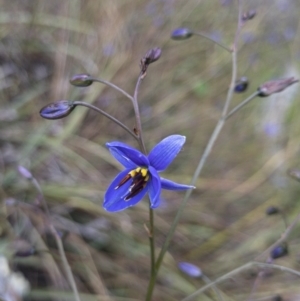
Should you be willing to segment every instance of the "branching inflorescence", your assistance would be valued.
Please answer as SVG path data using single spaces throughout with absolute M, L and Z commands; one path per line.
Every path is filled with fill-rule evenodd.
M 63 118 L 71 114 L 76 107 L 84 106 L 97 112 L 114 122 L 132 136 L 139 143 L 140 151 L 119 141 L 109 142 L 106 145 L 113 156 L 126 168 L 117 175 L 108 188 L 105 194 L 103 204 L 104 209 L 110 212 L 117 212 L 128 208 L 140 202 L 148 192 L 149 198 L 150 226 L 149 233 L 151 260 L 151 272 L 146 300 L 151 300 L 158 273 L 167 250 L 183 211 L 206 161 L 226 121 L 253 99 L 257 97 L 267 97 L 275 93 L 279 93 L 298 81 L 293 77 L 268 81 L 260 86 L 256 91 L 235 107 L 229 110 L 234 93 L 244 93 L 249 87 L 249 80 L 244 76 L 237 79 L 237 58 L 239 33 L 246 22 L 254 18 L 257 12 L 253 10 L 242 14 L 239 5 L 238 25 L 232 48 L 210 38 L 209 36 L 185 27 L 175 29 L 171 35 L 171 39 L 181 41 L 196 36 L 206 38 L 227 51 L 232 56 L 232 72 L 230 85 L 219 120 L 200 158 L 192 180 L 189 185 L 179 184 L 160 177 L 158 172 L 164 171 L 177 155 L 185 142 L 185 137 L 177 134 L 169 136 L 157 144 L 148 155 L 145 148 L 141 118 L 138 103 L 138 92 L 142 81 L 146 76 L 149 65 L 159 59 L 161 55 L 161 48 L 151 48 L 141 60 L 140 65 L 140 71 L 133 96 L 121 88 L 105 80 L 96 78 L 87 74 L 75 74 L 69 82 L 76 87 L 87 87 L 96 82 L 104 84 L 116 90 L 121 93 L 132 102 L 136 122 L 134 126 L 130 127 L 101 109 L 85 102 L 64 100 L 50 104 L 40 110 L 40 115 L 44 118 L 53 120 Z M 155 255 L 154 227 L 154 220 L 153 209 L 159 207 L 161 189 L 176 190 L 187 190 L 158 256 Z M 271 258 L 275 259 L 287 254 L 287 245 L 283 243 L 271 250 Z M 193 277 L 202 275 L 202 272 L 189 263 L 182 263 L 179 268 L 186 273 L 192 273 Z M 208 283 L 206 287 L 212 286 Z M 193 297 L 185 299 L 189 300 Z

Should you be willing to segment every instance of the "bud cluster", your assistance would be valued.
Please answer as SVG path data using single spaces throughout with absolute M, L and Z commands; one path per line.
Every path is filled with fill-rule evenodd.
M 160 58 L 161 54 L 161 49 L 157 47 L 155 48 L 153 48 L 148 51 L 141 60 L 140 65 L 141 71 L 143 75 L 146 74 L 147 69 L 150 64 L 156 61 Z

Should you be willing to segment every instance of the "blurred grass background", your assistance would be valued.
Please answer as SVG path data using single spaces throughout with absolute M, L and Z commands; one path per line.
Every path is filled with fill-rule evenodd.
M 1 215 L 0 224 L 1 244 L 14 269 L 22 272 L 31 283 L 31 291 L 26 300 L 73 300 L 73 295 L 68 286 L 60 258 L 47 226 L 45 214 L 39 209 L 37 194 L 32 185 L 17 173 L 17 165 L 28 168 L 41 185 L 51 211 L 56 228 L 60 231 L 82 300 L 140 300 L 144 298 L 149 276 L 149 250 L 147 234 L 143 225 L 148 222 L 147 202 L 143 201 L 133 209 L 111 215 L 102 209 L 103 194 L 120 167 L 105 148 L 105 142 L 115 140 L 137 146 L 130 136 L 107 119 L 83 108 L 78 108 L 64 120 L 48 121 L 39 117 L 39 111 L 44 105 L 61 99 L 82 100 L 92 103 L 116 117 L 132 128 L 134 124 L 134 117 L 130 102 L 117 92 L 101 84 L 95 84 L 87 88 L 75 88 L 68 83 L 74 73 L 87 73 L 113 82 L 132 94 L 139 71 L 139 61 L 149 48 L 162 47 L 162 57 L 150 67 L 139 94 L 145 141 L 149 150 L 164 137 L 175 133 L 184 135 L 188 138 L 183 150 L 163 176 L 182 183 L 188 183 L 222 110 L 231 75 L 231 57 L 224 50 L 204 39 L 194 37 L 185 41 L 171 41 L 170 34 L 174 28 L 185 26 L 204 33 L 230 46 L 233 40 L 237 24 L 237 1 L 193 0 L 57 1 L 34 0 L 14 1 L 0 0 L 0 78 L 0 145 Z M 200 266 L 204 274 L 213 279 L 255 258 L 280 237 L 285 228 L 280 216 L 266 217 L 265 210 L 269 205 L 279 206 L 285 213 L 289 222 L 300 212 L 299 197 L 300 184 L 286 176 L 286 169 L 299 167 L 299 93 L 297 85 L 270 98 L 256 99 L 228 121 L 209 158 L 179 225 L 160 273 L 153 300 L 179 300 L 204 284 L 201 280 L 190 279 L 177 270 L 178 261 L 188 261 Z M 256 8 L 257 16 L 243 27 L 240 37 L 238 59 L 238 76 L 248 76 L 251 88 L 244 95 L 234 95 L 232 106 L 237 104 L 264 82 L 273 78 L 299 75 L 300 44 L 299 27 L 299 4 L 297 0 L 243 1 L 243 11 Z M 281 294 L 285 300 L 300 300 L 299 278 L 283 272 L 272 271 L 262 282 L 255 296 L 259 299 Z M 156 244 L 159 250 L 184 193 L 163 192 L 164 202 L 155 212 Z M 225 300 L 247 300 L 258 270 L 252 270 L 221 285 Z M 300 270 L 299 229 L 297 224 L 289 239 L 289 255 L 275 262 Z M 197 300 L 216 300 L 216 296 L 209 291 Z M 24 256 L 27 249 L 34 251 L 32 256 Z

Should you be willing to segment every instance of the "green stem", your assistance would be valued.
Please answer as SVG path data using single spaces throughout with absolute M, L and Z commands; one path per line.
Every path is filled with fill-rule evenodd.
M 145 300 L 148 301 L 150 301 L 152 296 L 152 290 L 149 290 L 149 287 L 152 287 L 155 283 L 156 276 L 155 263 L 155 253 L 154 234 L 154 214 L 153 209 L 150 208 L 150 202 L 149 205 L 149 222 L 150 226 L 149 235 L 150 251 L 151 257 L 151 271 L 150 278 L 148 286 L 148 288 Z
M 212 289 L 215 293 L 218 299 L 222 301 L 224 301 L 224 299 L 221 293 L 221 292 L 215 284 L 212 284 Z M 202 275 L 201 277 L 203 281 L 207 284 L 213 283 L 212 282 L 206 275 Z
M 231 116 L 237 112 L 248 103 L 258 95 L 260 93 L 257 91 L 255 92 L 248 97 L 248 98 L 243 101 L 229 112 L 226 116 L 225 118 L 226 120 L 230 118 Z
M 234 50 L 232 54 L 233 65 L 231 82 L 230 86 L 225 103 L 221 117 L 218 122 L 212 134 L 201 158 L 196 169 L 191 182 L 191 186 L 195 186 L 197 180 L 210 153 L 218 136 L 222 129 L 226 120 L 226 115 L 233 92 L 235 80 L 236 80 L 236 53 Z M 170 242 L 175 231 L 177 225 L 185 207 L 189 198 L 193 191 L 188 189 L 183 200 L 181 203 L 176 215 L 171 226 L 156 263 L 156 269 L 158 270 L 161 264 Z
M 212 134 L 201 158 L 196 169 L 191 182 L 191 186 L 195 186 L 197 180 L 210 153 L 215 142 L 218 137 L 220 132 L 224 125 L 229 106 L 231 101 L 234 89 L 237 75 L 237 56 L 236 54 L 237 42 L 241 25 L 240 21 L 241 11 L 241 6 L 239 1 L 238 25 L 235 37 L 233 48 L 231 52 L 232 54 L 232 74 L 230 86 L 227 95 L 223 110 L 220 118 Z M 180 205 L 176 215 L 173 221 L 163 245 L 157 259 L 155 266 L 155 277 L 151 278 L 149 284 L 148 289 L 147 296 L 151 296 L 147 300 L 151 300 L 152 293 L 154 288 L 157 275 L 165 254 L 168 248 L 178 223 L 186 205 L 188 200 L 192 193 L 192 190 L 187 190 L 183 200 Z
M 117 124 L 130 134 L 132 137 L 138 141 L 139 141 L 139 137 L 125 125 L 117 119 L 112 116 L 99 108 L 92 105 L 91 104 L 80 101 L 74 101 L 73 104 L 76 105 L 83 106 L 98 112 L 99 113 L 103 115 Z
M 178 223 L 186 205 L 188 200 L 192 193 L 192 190 L 187 190 L 185 194 L 184 198 L 180 205 L 176 215 L 173 221 L 165 241 L 159 254 L 158 258 L 156 262 L 156 270 L 158 271 L 160 267 L 171 240 L 173 236 Z M 192 186 L 195 186 L 197 180 L 208 157 L 217 138 L 225 122 L 225 118 L 221 118 L 218 122 L 215 128 L 200 160 L 196 170 L 193 176 L 191 183 Z
M 229 48 L 221 43 L 218 42 L 206 35 L 199 32 L 193 32 L 193 34 L 204 38 L 214 43 L 224 49 L 230 53 L 232 52 L 232 49 Z
M 229 279 L 243 271 L 256 266 L 263 268 L 267 268 L 276 269 L 290 273 L 296 275 L 300 277 L 300 272 L 297 271 L 283 266 L 272 264 L 256 262 L 250 262 L 246 264 L 235 269 L 211 282 L 187 297 L 181 300 L 184 301 L 189 301 L 194 299 L 194 297 L 198 296 L 209 288 L 228 279 Z
M 133 98 L 133 102 L 132 100 L 136 121 L 136 129 L 138 137 L 138 140 L 140 148 L 144 154 L 147 154 L 146 148 L 144 143 L 143 136 L 139 107 L 138 102 L 138 94 L 140 85 L 144 77 L 144 73 L 140 72 L 136 85 Z M 149 284 L 152 288 L 152 283 L 155 283 L 156 276 L 155 265 L 155 251 L 154 228 L 154 213 L 152 208 L 151 210 L 151 204 L 149 200 L 149 227 L 150 227 L 148 235 L 149 235 L 150 253 L 150 264 L 151 268 Z M 147 301 L 151 300 L 153 288 L 150 292 L 148 287 L 147 293 L 145 299 Z
M 133 101 L 133 97 L 125 91 L 119 87 L 115 85 L 108 81 L 105 81 L 105 80 L 92 77 L 91 76 L 91 80 L 104 84 L 118 91 L 124 95 L 129 99 L 132 101 Z

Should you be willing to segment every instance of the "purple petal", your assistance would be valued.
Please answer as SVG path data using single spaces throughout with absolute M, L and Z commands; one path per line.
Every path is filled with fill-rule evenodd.
M 178 268 L 183 272 L 189 276 L 192 277 L 197 278 L 195 277 L 200 277 L 202 276 L 202 272 L 200 268 L 193 264 L 186 262 L 182 262 L 178 263 Z
M 111 153 L 121 164 L 127 168 L 131 168 L 132 169 L 138 166 L 142 167 L 143 166 L 148 166 L 149 164 L 148 158 L 143 154 L 139 151 L 123 143 L 119 142 L 115 141 L 117 142 L 112 142 L 106 143 L 106 145 Z
M 178 135 L 171 135 L 164 139 L 153 148 L 150 153 L 148 157 L 151 166 L 152 166 L 158 171 L 162 171 L 167 168 L 170 163 L 172 162 L 179 152 L 184 144 L 186 139 L 184 136 Z
M 117 176 L 112 182 L 106 192 L 104 197 L 104 201 L 103 205 L 104 209 L 110 212 L 115 212 L 123 210 L 136 204 L 142 199 L 148 190 L 148 183 L 142 191 L 135 196 L 128 200 L 124 200 L 129 191 L 129 188 L 131 184 L 130 180 L 128 181 L 117 189 L 115 189 L 123 178 L 132 170 L 130 169 L 126 169 L 117 175 Z
M 180 190 L 195 189 L 195 187 L 193 186 L 182 184 L 176 183 L 170 180 L 164 179 L 165 178 L 160 178 L 161 182 L 161 187 L 162 189 L 171 190 Z
M 160 202 L 160 197 L 161 187 L 160 178 L 156 170 L 151 166 L 149 166 L 149 171 L 151 175 L 151 177 L 149 181 L 149 195 L 151 206 L 152 209 L 156 208 L 159 206 Z

